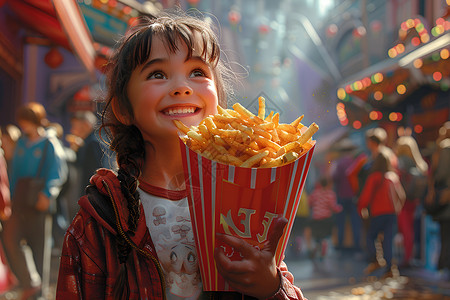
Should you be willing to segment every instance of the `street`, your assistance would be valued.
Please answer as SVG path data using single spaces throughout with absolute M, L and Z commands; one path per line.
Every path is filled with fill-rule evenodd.
M 413 267 L 399 271 L 393 278 L 382 279 L 380 274 L 375 273 L 371 276 L 365 276 L 363 270 L 366 266 L 364 255 L 350 250 L 337 251 L 331 248 L 323 259 L 310 259 L 306 253 L 294 254 L 291 248 L 287 249 L 285 261 L 290 271 L 294 276 L 296 286 L 300 287 L 305 297 L 310 300 L 385 299 L 398 299 L 411 300 L 415 299 L 428 300 L 450 300 L 450 281 L 448 276 L 437 271 L 428 270 L 421 267 Z M 51 284 L 47 298 L 41 298 L 41 300 L 55 299 L 55 284 L 57 277 L 59 257 L 57 251 L 53 251 Z M 15 290 L 0 296 L 0 300 L 9 300 L 18 299 L 20 291 Z
M 391 278 L 382 279 L 381 274 L 375 273 L 371 276 L 365 276 L 363 270 L 367 266 L 364 255 L 349 250 L 337 252 L 331 249 L 322 262 L 318 259 L 312 260 L 300 254 L 297 258 L 287 253 L 286 262 L 295 279 L 295 284 L 301 288 L 305 297 L 311 300 L 340 299 L 437 299 L 450 299 L 450 279 L 437 271 L 432 271 L 419 267 L 413 267 L 401 270 Z

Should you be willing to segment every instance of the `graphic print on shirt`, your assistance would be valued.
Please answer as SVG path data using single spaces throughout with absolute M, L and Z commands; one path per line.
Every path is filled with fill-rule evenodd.
M 167 299 L 179 299 L 190 300 L 197 299 L 201 292 L 202 288 L 197 256 L 188 205 L 187 198 L 175 201 L 150 195 L 146 193 L 141 193 L 141 198 L 144 208 L 147 223 L 157 254 L 165 275 L 167 287 Z

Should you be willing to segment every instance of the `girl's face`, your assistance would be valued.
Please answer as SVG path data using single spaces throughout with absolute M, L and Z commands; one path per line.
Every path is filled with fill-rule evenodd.
M 188 126 L 197 125 L 206 117 L 217 112 L 218 97 L 213 74 L 210 66 L 199 56 L 202 49 L 195 50 L 191 58 L 187 60 L 187 46 L 182 42 L 178 42 L 178 50 L 174 53 L 167 50 L 164 41 L 158 38 L 153 38 L 151 54 L 147 62 L 133 71 L 127 87 L 128 96 L 133 108 L 134 117 L 133 124 L 139 128 L 145 140 L 153 140 L 157 138 L 164 138 L 177 136 L 177 129 L 172 120 L 178 119 Z

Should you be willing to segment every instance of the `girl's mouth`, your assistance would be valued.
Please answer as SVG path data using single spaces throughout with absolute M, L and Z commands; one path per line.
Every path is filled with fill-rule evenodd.
M 177 117 L 190 116 L 197 113 L 200 109 L 200 108 L 192 106 L 182 106 L 180 107 L 173 107 L 167 108 L 162 111 L 163 114 L 170 117 L 176 116 Z

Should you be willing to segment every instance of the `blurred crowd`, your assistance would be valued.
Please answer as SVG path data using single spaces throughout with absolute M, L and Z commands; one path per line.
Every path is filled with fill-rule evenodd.
M 298 255 L 304 250 L 310 259 L 321 261 L 328 254 L 331 247 L 338 251 L 351 250 L 361 254 L 367 261 L 366 275 L 381 271 L 384 277 L 392 276 L 401 267 L 406 268 L 414 264 L 421 254 L 422 233 L 416 223 L 423 221 L 423 215 L 430 216 L 440 229 L 440 253 L 436 268 L 446 272 L 450 269 L 450 167 L 450 122 L 446 122 L 440 129 L 433 151 L 427 155 L 422 154 L 414 137 L 406 131 L 396 139 L 390 148 L 386 143 L 388 134 L 382 127 L 366 130 L 364 148 L 356 144 L 347 136 L 336 142 L 331 151 L 330 167 L 316 176 L 307 177 L 314 181 L 312 187 L 304 189 L 291 234 L 292 247 L 287 255 Z M 1 128 L 0 175 L 0 293 L 16 290 L 21 299 L 33 299 L 48 292 L 51 250 L 60 253 L 65 231 L 78 210 L 78 201 L 95 170 L 102 167 L 111 168 L 113 160 L 108 154 L 99 136 L 98 117 L 92 111 L 79 111 L 72 114 L 70 125 L 70 132 L 66 134 L 60 124 L 48 122 L 45 109 L 40 103 L 30 102 L 20 107 L 16 115 L 17 125 L 10 124 Z M 393 251 L 400 246 L 401 251 Z
M 327 256 L 331 247 L 337 252 L 351 252 L 367 261 L 367 266 L 364 270 L 365 275 L 377 274 L 383 278 L 391 277 L 399 274 L 399 270 L 414 267 L 424 267 L 425 220 L 429 219 L 439 227 L 440 235 L 438 257 L 434 267 L 448 278 L 450 267 L 450 162 L 450 120 L 439 129 L 439 134 L 433 149 L 424 150 L 419 148 L 417 141 L 408 130 L 401 131 L 391 145 L 387 145 L 388 135 L 386 130 L 381 127 L 366 129 L 364 145 L 359 145 L 348 136 L 344 136 L 333 145 L 327 155 L 328 166 L 316 174 L 308 177 L 306 186 L 303 192 L 290 238 L 291 242 L 286 255 L 294 259 L 304 255 L 316 261 L 320 261 Z
M 78 111 L 73 113 L 70 120 L 70 133 L 65 134 L 61 124 L 48 122 L 45 108 L 40 103 L 30 102 L 18 108 L 16 115 L 17 125 L 11 124 L 1 127 L 0 176 L 0 222 L 1 227 L 0 238 L 0 294 L 13 290 L 19 299 L 35 299 L 49 292 L 51 254 L 60 253 L 65 231 L 78 210 L 78 201 L 95 170 L 102 167 L 111 167 L 110 161 L 114 161 L 107 155 L 98 133 L 99 118 L 91 111 Z

